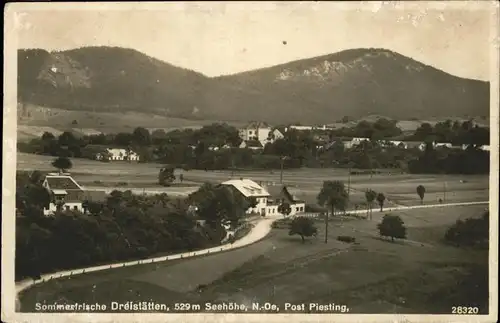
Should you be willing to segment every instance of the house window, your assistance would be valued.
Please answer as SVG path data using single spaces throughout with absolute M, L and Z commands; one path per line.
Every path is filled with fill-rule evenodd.
M 76 211 L 78 210 L 78 207 L 76 205 L 72 208 Z
M 70 206 L 65 206 L 66 211 L 69 211 L 70 210 Z
M 249 131 L 249 135 L 253 135 L 253 131 Z

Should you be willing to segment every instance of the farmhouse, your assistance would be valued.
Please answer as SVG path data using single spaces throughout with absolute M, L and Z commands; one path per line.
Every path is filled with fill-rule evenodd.
M 126 149 L 116 148 L 107 148 L 106 151 L 99 153 L 95 156 L 96 160 L 123 161 L 123 160 L 134 161 L 139 161 L 140 157 L 137 153 L 131 150 L 127 151 Z
M 252 197 L 256 199 L 257 205 L 253 208 L 247 210 L 247 214 L 257 213 L 263 216 L 270 215 L 279 215 L 278 209 L 279 205 L 285 201 L 290 204 L 292 211 L 289 215 L 293 215 L 305 211 L 305 203 L 294 198 L 284 186 L 282 191 L 277 192 L 276 196 L 272 197 L 267 188 L 258 184 L 250 179 L 240 179 L 238 180 L 230 180 L 222 183 L 222 185 L 227 185 L 232 187 L 242 194 L 246 198 Z
M 298 213 L 301 213 L 305 211 L 305 202 L 299 199 L 291 194 L 286 186 L 266 186 L 266 188 L 272 197 L 268 201 L 269 204 L 278 206 L 285 202 L 289 204 L 291 209 L 290 215 L 294 215 Z
M 101 201 L 105 199 L 105 193 L 97 191 L 86 191 L 67 173 L 49 173 L 45 178 L 42 184 L 42 186 L 48 190 L 50 194 L 51 200 L 48 207 L 44 208 L 44 215 L 51 215 L 59 209 L 60 211 L 67 210 L 67 211 L 72 210 L 86 213 L 82 205 L 85 200 L 92 201 Z
M 232 187 L 241 193 L 244 197 L 248 198 L 252 197 L 256 199 L 257 204 L 254 208 L 250 208 L 246 213 L 259 213 L 262 215 L 266 215 L 266 210 L 268 199 L 270 196 L 269 192 L 261 186 L 255 182 L 249 179 L 239 179 L 237 180 L 231 180 L 223 182 L 222 185 L 227 185 Z

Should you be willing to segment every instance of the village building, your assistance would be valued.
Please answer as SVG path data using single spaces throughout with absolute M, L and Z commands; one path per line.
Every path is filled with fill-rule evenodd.
M 139 161 L 140 159 L 139 155 L 135 152 L 134 151 L 121 148 L 108 148 L 103 152 L 97 153 L 95 157 L 96 160 L 122 161 Z
M 268 200 L 270 205 L 280 205 L 284 203 L 288 203 L 290 205 L 291 211 L 290 215 L 294 215 L 305 212 L 305 201 L 301 200 L 295 196 L 290 193 L 289 189 L 285 186 L 277 185 L 278 186 L 272 185 L 274 186 L 266 186 L 266 188 L 272 197 Z
M 271 215 L 282 215 L 278 210 L 279 205 L 285 201 L 289 203 L 292 211 L 289 215 L 294 215 L 305 211 L 305 202 L 299 200 L 293 197 L 284 187 L 285 191 L 281 190 L 274 195 L 271 195 L 266 187 L 258 184 L 256 182 L 249 179 L 240 179 L 236 180 L 230 180 L 222 183 L 222 185 L 228 185 L 235 189 L 245 197 L 248 198 L 255 198 L 257 203 L 256 206 L 247 210 L 247 214 L 252 214 L 256 213 L 262 216 Z
M 251 122 L 243 128 L 239 129 L 239 134 L 240 138 L 244 141 L 257 141 L 261 143 L 262 147 L 268 143 L 272 143 L 276 140 L 284 138 L 284 136 L 278 129 L 274 128 L 274 129 L 268 124 L 264 122 Z
M 83 206 L 84 201 L 92 201 L 101 202 L 107 197 L 103 191 L 87 191 L 81 186 L 67 173 L 49 173 L 45 178 L 42 184 L 43 187 L 49 191 L 50 197 L 50 202 L 48 206 L 44 208 L 44 215 L 49 215 L 54 213 L 57 211 L 78 211 L 84 213 L 86 212 Z

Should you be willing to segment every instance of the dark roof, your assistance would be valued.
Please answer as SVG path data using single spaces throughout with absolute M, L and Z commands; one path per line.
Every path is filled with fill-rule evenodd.
M 61 189 L 65 190 L 72 189 L 80 189 L 71 178 L 72 177 L 66 176 L 47 176 L 46 179 L 48 184 L 48 188 L 51 190 L 56 189 Z
M 263 128 L 270 128 L 270 125 L 265 122 L 262 122 L 252 121 L 244 128 L 248 129 Z
M 272 186 L 266 187 L 267 190 L 273 198 L 283 198 L 287 200 L 291 203 L 297 202 L 301 201 L 295 198 L 294 198 L 292 194 L 291 194 L 286 186 L 274 185 L 276 186 Z

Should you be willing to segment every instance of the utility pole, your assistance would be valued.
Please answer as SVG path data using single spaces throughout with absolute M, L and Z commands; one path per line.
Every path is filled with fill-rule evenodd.
M 446 201 L 446 180 L 443 184 L 443 201 Z
M 286 157 L 284 156 L 282 156 L 281 159 L 280 177 L 280 184 L 283 184 L 283 173 L 284 161 Z
M 351 167 L 352 167 L 349 161 L 348 176 L 348 187 L 347 189 L 348 197 L 350 197 L 350 192 L 351 176 Z
M 325 223 L 325 245 L 328 241 L 328 224 L 329 214 L 328 210 L 326 210 Z

